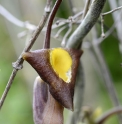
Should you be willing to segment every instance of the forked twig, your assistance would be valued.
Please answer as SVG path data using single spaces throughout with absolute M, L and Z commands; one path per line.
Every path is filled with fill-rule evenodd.
M 105 13 L 102 13 L 101 16 L 101 32 L 102 32 L 101 36 L 104 38 L 105 37 L 104 28 L 104 23 L 103 25 L 104 21 L 104 16 L 105 16 L 114 12 L 118 10 L 122 9 L 122 6 L 119 7 Z

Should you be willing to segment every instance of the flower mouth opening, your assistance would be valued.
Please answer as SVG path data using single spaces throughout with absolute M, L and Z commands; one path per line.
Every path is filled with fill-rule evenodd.
M 69 53 L 65 50 L 61 48 L 54 48 L 56 49 L 52 49 L 50 52 L 50 63 L 53 69 L 59 77 L 67 83 L 70 83 L 71 79 L 71 72 L 72 74 L 71 69 L 72 63 L 72 59 Z

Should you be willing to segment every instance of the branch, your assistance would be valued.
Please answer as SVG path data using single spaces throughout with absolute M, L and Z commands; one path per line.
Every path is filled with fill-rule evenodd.
M 94 0 L 91 5 L 89 10 L 87 14 L 82 22 L 70 37 L 67 43 L 66 47 L 73 48 L 77 49 L 82 42 L 82 40 L 88 33 L 94 25 L 99 17 L 102 10 L 106 1 L 107 0 Z
M 90 4 L 91 0 L 87 0 L 85 4 L 84 10 L 82 18 L 83 18 L 83 20 L 86 15 L 89 9 Z
M 119 107 L 116 107 L 110 110 L 105 113 L 100 117 L 96 120 L 96 124 L 102 124 L 110 117 L 115 114 L 122 113 L 122 107 L 121 106 L 117 106 Z
M 68 30 L 64 36 L 62 41 L 61 44 L 62 47 L 65 47 L 66 41 L 67 38 L 70 33 L 71 33 L 72 29 L 72 21 L 69 25 L 69 29 Z
M 61 27 L 57 32 L 54 37 L 54 38 L 58 38 L 60 34 L 64 29 L 68 27 L 66 24 L 65 26 Z
M 105 13 L 102 13 L 101 16 L 101 25 L 102 35 L 101 35 L 104 39 L 105 35 L 104 30 L 104 25 L 103 27 L 104 23 L 103 25 L 104 21 L 104 16 L 105 16 L 114 12 L 118 10 L 122 9 L 122 6 L 119 7 Z
M 10 88 L 16 75 L 18 71 L 18 70 L 22 69 L 23 64 L 24 60 L 22 58 L 22 54 L 25 52 L 29 51 L 35 42 L 37 38 L 42 30 L 48 18 L 50 12 L 51 4 L 51 0 L 47 0 L 47 5 L 46 5 L 44 14 L 37 28 L 31 38 L 28 45 L 26 46 L 20 56 L 14 64 L 13 62 L 13 68 L 14 68 L 7 84 L 3 94 L 2 95 L 1 99 L 0 100 L 0 109 L 1 109 L 7 95 L 9 90 L 10 90 Z
M 122 6 L 119 7 L 114 9 L 105 13 L 100 14 L 103 16 L 104 16 L 112 13 L 118 10 L 122 9 Z
M 115 25 L 117 24 L 113 24 L 109 30 L 104 34 L 105 38 L 109 37 L 112 33 L 113 31 L 114 33 Z M 101 42 L 104 41 L 103 35 L 102 37 L 97 38 L 97 39 L 94 43 L 94 45 L 99 44 L 103 43 Z

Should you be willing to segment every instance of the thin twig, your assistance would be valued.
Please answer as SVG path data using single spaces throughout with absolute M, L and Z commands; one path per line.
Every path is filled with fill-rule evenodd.
M 62 41 L 61 44 L 62 47 L 65 47 L 66 41 L 67 38 L 70 33 L 71 33 L 72 29 L 72 21 L 69 25 L 69 29 L 68 30 L 64 36 Z
M 55 22 L 56 23 L 52 25 L 52 29 L 54 29 L 64 25 L 67 24 L 71 23 L 71 21 L 72 19 L 72 23 L 76 23 L 77 24 L 78 23 L 79 25 L 79 22 L 75 20 L 78 18 L 81 16 L 82 16 L 83 12 L 84 11 L 81 11 L 77 13 L 73 16 L 67 18 L 69 19 L 60 19 Z M 80 22 L 81 22 L 81 21 L 80 20 Z
M 55 23 L 52 25 L 52 29 L 55 29 L 64 25 L 68 23 L 67 21 L 63 21 L 59 23 L 57 23 L 59 24 Z M 45 30 L 46 30 L 46 29 L 45 28 Z
M 115 114 L 122 113 L 122 106 L 118 106 L 118 107 L 113 108 L 105 113 L 100 117 L 96 120 L 96 124 L 102 124 L 110 117 Z
M 104 38 L 105 37 L 104 28 L 104 23 L 103 25 L 104 21 L 104 16 L 105 16 L 114 12 L 118 10 L 122 9 L 122 6 L 119 7 L 105 13 L 102 13 L 101 16 L 101 32 L 102 32 L 101 36 Z
M 83 20 L 86 15 L 88 11 L 90 4 L 91 0 L 87 0 L 85 4 L 84 10 L 82 18 L 83 18 Z
M 114 24 L 109 28 L 108 29 L 108 30 L 105 34 L 105 38 L 107 38 L 110 34 L 111 36 L 111 33 L 119 42 L 119 38 L 113 34 L 112 34 L 113 32 L 116 27 L 120 21 L 118 18 L 115 20 L 114 19 Z M 100 38 L 97 39 L 95 44 L 100 44 L 103 40 L 104 42 L 104 39 L 100 37 Z M 105 25 L 101 24 L 102 25 L 105 27 Z M 118 14 L 118 16 L 119 16 L 119 15 Z
M 44 14 L 37 28 L 31 38 L 28 45 L 26 46 L 20 56 L 14 64 L 13 62 L 13 66 L 14 68 L 8 82 L 6 87 L 4 91 L 0 100 L 0 109 L 1 109 L 7 95 L 9 90 L 10 90 L 10 88 L 16 75 L 18 71 L 18 70 L 22 69 L 23 62 L 24 60 L 22 58 L 22 54 L 25 52 L 29 51 L 33 45 L 37 38 L 44 26 L 46 22 L 46 21 L 48 18 L 50 12 L 49 10 L 51 9 L 48 9 L 52 7 L 51 6 L 49 3 L 51 3 L 51 0 L 47 0 L 47 5 L 46 5 Z
M 101 33 L 102 31 L 101 36 L 103 38 L 105 38 L 104 27 L 104 18 L 101 14 Z
M 58 38 L 60 34 L 64 29 L 68 27 L 67 25 L 65 26 L 64 26 L 57 31 L 59 32 L 56 33 L 54 37 L 57 38 Z
M 104 16 L 112 13 L 121 9 L 122 9 L 122 6 L 119 7 L 114 9 L 105 13 L 100 14 L 103 16 Z
M 81 11 L 77 13 L 71 18 L 74 20 L 80 16 L 83 15 L 83 11 Z
M 115 28 L 115 24 L 113 24 L 109 30 L 104 34 L 105 38 L 106 38 L 111 35 Z M 103 42 L 101 41 L 104 41 L 103 37 L 99 37 L 96 41 L 96 42 L 93 43 L 95 44 L 99 44 Z
M 111 27 L 105 34 L 105 38 L 109 37 L 111 35 L 115 28 L 115 24 L 114 23 L 112 27 L 111 25 Z M 93 43 L 95 45 L 99 45 L 105 40 L 101 37 L 97 38 Z M 92 44 L 91 43 L 90 41 L 85 41 L 84 43 L 83 41 L 82 47 L 85 48 L 90 48 Z

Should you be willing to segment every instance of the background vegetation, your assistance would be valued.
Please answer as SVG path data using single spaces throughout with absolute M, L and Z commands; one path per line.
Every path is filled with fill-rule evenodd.
M 33 124 L 32 109 L 32 101 L 33 83 L 37 74 L 31 67 L 31 66 L 24 61 L 24 68 L 18 72 L 18 73 L 11 88 L 3 106 L 0 112 L 0 124 Z M 104 75 L 101 71 L 100 63 L 98 63 L 98 57 L 93 47 L 88 46 L 93 43 L 94 35 L 94 28 L 84 40 L 83 49 L 84 53 L 82 57 L 83 65 L 85 80 L 85 84 L 83 97 L 82 102 L 83 100 L 83 106 L 90 106 L 94 110 L 99 107 L 102 109 L 102 113 L 109 109 L 113 107 L 113 105 L 111 101 L 107 90 L 105 84 Z M 25 28 L 21 28 L 10 22 L 5 18 L 0 14 L 0 97 L 4 90 L 7 83 L 12 70 L 12 62 L 15 62 L 26 44 L 32 33 L 32 31 L 30 31 Z M 110 35 L 106 38 L 102 40 L 99 47 L 104 57 L 105 62 L 110 72 L 120 103 L 122 103 L 122 68 L 120 65 L 122 61 L 121 54 L 122 54 L 121 47 L 121 43 L 122 39 L 119 33 L 116 27 L 117 23 L 122 30 L 122 10 L 116 11 L 116 21 L 112 14 L 107 15 L 104 19 L 105 29 L 104 27 L 106 33 L 114 24 L 114 29 Z M 43 1 L 37 0 L 0 0 L 0 4 L 7 9 L 10 13 L 23 22 L 28 21 L 32 24 L 37 25 L 42 16 L 46 2 L 47 1 L 41 0 Z M 55 21 L 61 18 L 67 19 L 72 15 L 72 11 L 68 2 L 69 1 L 63 1 L 61 6 L 56 17 L 57 17 Z M 64 30 L 58 39 L 54 38 L 54 36 L 59 29 L 58 28 L 53 30 L 52 31 L 51 47 L 60 47 L 61 41 L 67 30 Z M 80 1 L 78 0 L 74 0 L 73 4 L 77 12 L 82 11 L 84 6 L 85 2 L 84 0 Z M 32 49 L 38 49 L 42 48 L 44 36 L 44 30 L 37 40 Z M 105 6 L 103 12 L 110 11 L 112 2 L 117 3 L 117 7 L 122 5 L 121 0 L 111 0 L 111 4 L 108 0 Z M 95 28 L 97 29 L 97 38 L 101 37 L 101 30 L 100 19 L 96 24 Z M 113 124 L 118 123 L 116 116 L 106 121 L 106 124 Z M 23 31 L 28 34 L 21 38 L 18 35 L 22 34 Z M 67 116 L 69 112 L 65 111 L 65 122 L 67 122 Z M 75 29 L 76 26 L 72 27 Z

